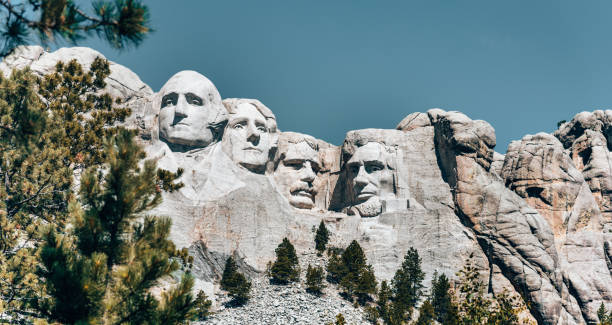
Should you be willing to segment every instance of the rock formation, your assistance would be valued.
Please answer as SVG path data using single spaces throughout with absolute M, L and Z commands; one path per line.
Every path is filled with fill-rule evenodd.
M 485 121 L 473 120 L 461 113 L 432 109 L 424 113 L 411 113 L 393 129 L 369 129 L 349 131 L 342 146 L 336 146 L 303 134 L 279 131 L 273 111 L 255 99 L 223 99 L 212 82 L 195 71 L 182 71 L 171 77 L 158 93 L 153 93 L 133 72 L 113 63 L 106 90 L 134 110 L 125 126 L 136 129 L 150 159 L 156 159 L 159 167 L 173 171 L 183 168 L 183 189 L 165 194 L 163 203 L 150 213 L 169 216 L 173 219 L 172 238 L 179 247 L 188 247 L 195 259 L 194 270 L 199 287 L 214 292 L 226 257 L 233 254 L 243 271 L 252 276 L 264 271 L 282 237 L 289 237 L 299 254 L 306 254 L 314 248 L 314 228 L 322 219 L 332 233 L 330 245 L 343 248 L 354 239 L 361 244 L 378 278 L 390 280 L 408 248 L 415 246 L 423 260 L 423 268 L 429 278 L 435 270 L 452 278 L 471 256 L 490 292 L 498 293 L 505 289 L 522 295 L 529 301 L 530 313 L 540 324 L 569 324 L 596 323 L 596 309 L 601 302 L 612 309 L 612 110 L 580 113 L 552 134 L 539 133 L 511 143 L 505 155 L 495 152 L 495 129 Z M 29 65 L 38 74 L 50 73 L 56 61 L 75 58 L 86 67 L 99 53 L 86 48 L 69 48 L 46 54 L 40 47 L 22 47 L 0 64 L 3 74 Z

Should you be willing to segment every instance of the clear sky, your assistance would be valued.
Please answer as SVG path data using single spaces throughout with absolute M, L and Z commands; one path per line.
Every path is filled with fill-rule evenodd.
M 280 130 L 307 133 L 335 144 L 341 144 L 348 130 L 364 128 L 393 128 L 407 114 L 436 107 L 463 112 L 473 119 L 484 119 L 493 125 L 497 135 L 497 151 L 505 153 L 509 141 L 542 131 L 552 132 L 560 119 L 570 120 L 579 111 L 610 108 L 612 101 L 612 1 L 521 1 L 436 1 L 374 1 L 351 0 L 269 1 L 265 0 L 169 1 L 146 1 L 150 8 L 154 31 L 139 48 L 120 53 L 94 39 L 81 44 L 101 51 L 107 58 L 131 68 L 156 92 L 172 74 L 185 69 L 196 70 L 213 81 L 223 97 L 257 98 L 274 111 Z

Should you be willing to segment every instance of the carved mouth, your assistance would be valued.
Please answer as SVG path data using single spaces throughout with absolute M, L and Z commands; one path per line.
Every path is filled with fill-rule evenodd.
M 311 199 L 313 199 L 314 195 L 314 191 L 311 189 L 299 189 L 291 191 L 291 195 L 295 196 L 299 196 Z
M 376 193 L 374 192 L 369 191 L 366 191 L 362 192 L 357 195 L 357 199 L 362 200 L 366 200 L 376 195 Z
M 247 147 L 242 149 L 245 151 L 250 151 L 261 152 L 263 151 L 259 149 L 254 147 Z

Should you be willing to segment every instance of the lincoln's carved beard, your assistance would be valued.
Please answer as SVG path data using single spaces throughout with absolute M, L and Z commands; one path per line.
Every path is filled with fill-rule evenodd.
M 361 217 L 374 217 L 378 215 L 382 212 L 382 204 L 378 196 L 374 196 L 366 201 L 356 205 L 354 207 L 359 213 Z

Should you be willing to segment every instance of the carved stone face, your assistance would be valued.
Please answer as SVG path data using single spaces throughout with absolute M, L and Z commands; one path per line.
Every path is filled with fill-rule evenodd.
M 318 152 L 305 141 L 295 143 L 287 143 L 283 144 L 279 143 L 280 160 L 274 173 L 274 179 L 281 192 L 289 201 L 292 206 L 302 209 L 309 209 L 314 208 L 316 191 L 314 184 L 320 165 Z
M 371 217 L 379 214 L 381 210 L 381 205 L 380 200 L 394 197 L 394 181 L 393 172 L 388 165 L 388 161 L 389 155 L 384 145 L 376 142 L 370 142 L 360 147 L 357 147 L 355 152 L 346 164 L 348 180 L 349 192 L 352 197 L 353 206 L 358 209 L 361 215 L 365 217 Z
M 160 91 L 161 105 L 159 116 L 160 137 L 164 139 L 169 143 L 190 147 L 206 147 L 216 140 L 215 127 L 227 118 L 227 113 L 221 102 L 221 97 L 214 85 L 205 76 L 193 71 L 183 71 L 176 74 L 167 81 Z
M 235 112 L 230 115 L 222 142 L 224 151 L 231 157 L 233 161 L 254 172 L 261 173 L 265 171 L 265 167 L 269 158 L 269 154 L 272 144 L 269 127 L 268 129 L 265 118 L 252 103 L 241 103 L 235 108 Z

